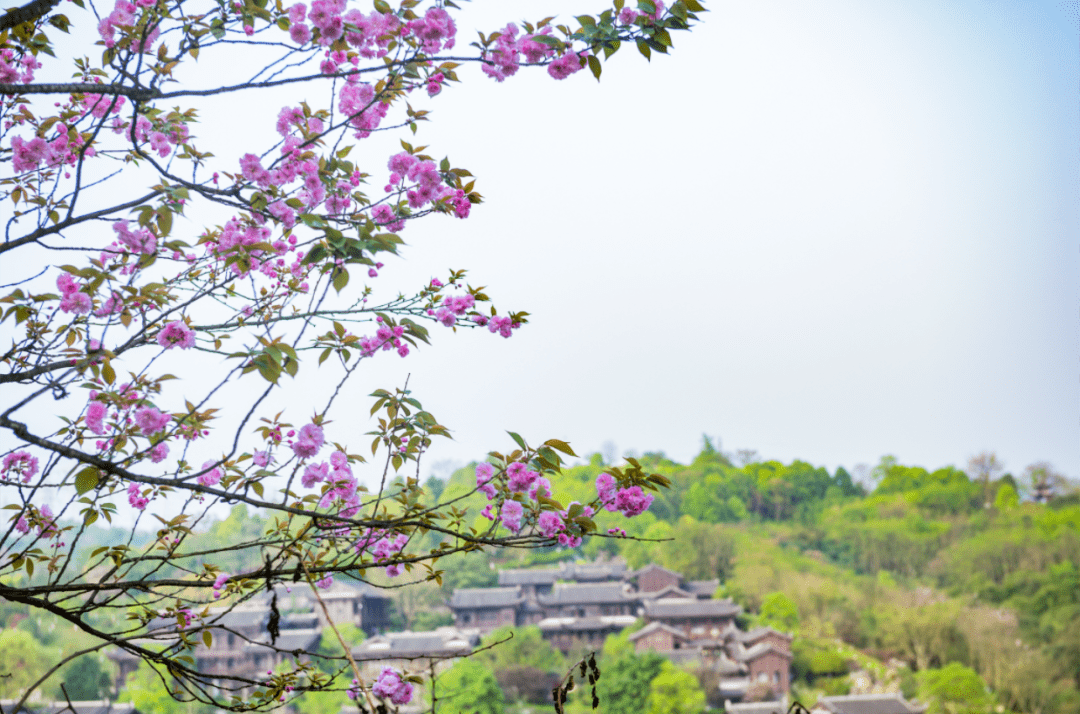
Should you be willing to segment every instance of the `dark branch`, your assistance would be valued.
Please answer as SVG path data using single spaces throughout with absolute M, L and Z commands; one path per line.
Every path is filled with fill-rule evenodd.
M 20 7 L 7 9 L 6 15 L 0 16 L 0 31 L 11 29 L 21 24 L 35 21 L 46 14 L 58 4 L 60 0 L 34 0 Z M 1 88 L 9 85 L 0 85 Z M 1 93 L 9 93 L 5 91 Z

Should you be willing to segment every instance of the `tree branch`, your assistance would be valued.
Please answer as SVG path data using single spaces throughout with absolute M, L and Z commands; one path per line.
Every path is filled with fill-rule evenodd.
M 13 28 L 23 23 L 35 21 L 46 14 L 58 4 L 60 0 L 33 0 L 25 5 L 15 8 L 8 8 L 6 14 L 0 16 L 0 32 Z M 1 90 L 0 93 L 9 93 Z M 0 85 L 2 87 L 8 85 Z

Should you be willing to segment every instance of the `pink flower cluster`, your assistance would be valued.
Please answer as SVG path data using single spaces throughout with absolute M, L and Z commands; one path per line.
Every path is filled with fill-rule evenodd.
M 58 276 L 56 283 L 62 295 L 59 307 L 62 312 L 69 312 L 77 315 L 90 313 L 92 307 L 92 301 L 89 295 L 81 291 L 82 286 L 76 282 L 72 276 L 65 272 Z
M 448 327 L 453 327 L 456 323 L 457 318 L 464 315 L 475 307 L 475 298 L 469 294 L 457 296 L 449 296 L 444 299 L 440 308 L 436 311 L 429 310 L 429 314 L 433 315 L 440 323 Z
M 370 84 L 360 82 L 354 74 L 346 80 L 339 96 L 339 111 L 349 118 L 349 123 L 356 131 L 354 135 L 358 138 L 365 138 L 381 124 L 389 109 L 389 103 L 376 100 L 374 87 Z
M 30 520 L 36 520 L 36 525 L 41 536 L 46 537 L 52 537 L 60 535 L 56 527 L 55 516 L 50 508 L 47 504 L 42 506 L 37 512 L 35 518 L 33 506 L 30 506 L 31 512 Z M 26 515 L 19 517 L 14 526 L 17 531 L 24 534 L 28 533 L 30 529 L 30 523 Z
M 174 347 L 178 347 L 182 349 L 189 349 L 195 345 L 195 332 L 182 321 L 175 321 L 168 324 L 158 332 L 156 340 L 160 346 L 166 349 L 171 349 Z
M 610 512 L 619 511 L 626 517 L 633 517 L 639 515 L 648 509 L 654 498 L 651 494 L 646 494 L 640 486 L 619 489 L 616 480 L 610 474 L 602 473 L 596 478 L 596 486 L 600 502 L 605 509 Z
M 431 7 L 426 12 L 423 18 L 419 18 L 409 22 L 406 27 L 418 42 L 422 51 L 427 54 L 434 54 L 443 49 L 453 49 L 455 42 L 456 26 L 449 14 L 445 9 L 438 7 Z
M 648 21 L 659 21 L 665 12 L 665 3 L 661 0 L 654 0 L 655 10 L 652 14 L 637 10 L 625 7 L 619 12 L 618 21 L 624 25 L 629 25 L 634 23 L 640 18 L 644 18 Z
M 10 479 L 21 477 L 23 483 L 28 483 L 38 471 L 38 459 L 25 451 L 15 451 L 5 456 L 0 467 L 0 472 L 5 478 Z
M 585 61 L 585 53 L 568 52 L 549 64 L 547 70 L 550 76 L 557 80 L 562 80 L 577 72 L 583 68 Z
M 372 687 L 372 694 L 383 699 L 389 699 L 394 705 L 405 705 L 411 700 L 413 693 L 413 688 L 411 684 L 404 681 L 401 674 L 389 667 L 385 667 L 382 671 Z
M 358 342 L 362 355 L 366 357 L 372 356 L 379 350 L 387 351 L 395 348 L 401 357 L 406 357 L 409 353 L 408 345 L 402 340 L 405 330 L 401 325 L 390 326 L 382 324 L 376 331 L 374 336 L 361 337 Z M 380 316 L 377 321 L 382 321 Z
M 140 143 L 149 142 L 152 149 L 162 158 L 167 157 L 171 152 L 173 146 L 180 145 L 186 142 L 190 136 L 186 123 L 179 120 L 172 122 L 156 119 L 152 120 L 145 116 L 140 116 L 136 119 L 134 134 L 135 140 Z
M 126 220 L 114 222 L 113 229 L 117 235 L 119 243 L 134 253 L 153 254 L 157 251 L 157 237 L 146 227 L 130 229 Z
M 292 449 L 296 456 L 302 459 L 306 458 L 310 458 L 316 455 L 323 445 L 325 441 L 322 428 L 312 422 L 301 428 L 297 439 L 292 445 Z
M 495 47 L 487 58 L 494 64 L 483 64 L 481 69 L 484 73 L 500 82 L 518 71 L 523 53 L 527 63 L 539 63 L 552 57 L 555 53 L 555 49 L 541 42 L 537 42 L 534 38 L 538 36 L 551 35 L 553 29 L 549 26 L 542 27 L 538 33 L 525 35 L 518 38 L 518 27 L 512 23 L 501 30 L 495 41 Z
M 329 486 L 320 500 L 319 507 L 326 508 L 336 501 L 341 500 L 339 515 L 347 518 L 353 516 L 359 509 L 360 501 L 357 482 L 348 463 L 348 458 L 343 452 L 337 451 L 331 455 L 329 463 L 311 463 L 307 465 L 301 478 L 302 485 L 306 488 L 312 488 L 325 481 Z M 306 436 L 301 428 L 301 439 L 313 443 L 318 439 L 321 446 L 321 429 L 316 437 L 311 430 Z M 317 429 L 313 424 L 308 426 Z M 296 446 L 294 442 L 293 447 L 295 452 Z
M 138 510 L 144 510 L 150 500 L 148 497 L 144 496 L 138 483 L 133 483 L 129 485 L 127 492 L 130 506 Z
M 116 46 L 115 32 L 118 28 L 131 27 L 137 25 L 136 5 L 126 0 L 117 0 L 111 13 L 100 21 L 98 28 L 99 33 L 106 46 L 111 48 Z M 144 28 L 136 28 L 137 37 L 132 46 L 142 52 L 150 52 L 160 33 L 160 27 L 156 25 L 145 33 L 145 38 L 143 38 Z M 146 2 L 139 0 L 138 4 L 142 6 L 153 5 L 152 1 Z
M 135 414 L 135 421 L 144 435 L 148 436 L 158 432 L 164 431 L 171 419 L 169 414 L 160 412 L 157 408 L 148 406 L 138 409 Z
M 377 563 L 384 563 L 397 553 L 401 552 L 408 543 L 408 535 L 401 533 L 396 533 L 380 529 L 372 528 L 354 542 L 354 549 L 358 554 L 367 550 Z M 397 577 L 402 571 L 402 566 L 397 563 L 386 565 L 385 572 L 390 578 Z
M 92 401 L 88 404 L 85 419 L 88 427 L 95 435 L 104 435 L 106 432 L 104 424 L 104 419 L 107 413 L 106 405 L 99 401 Z
M 446 185 L 433 161 L 422 161 L 407 152 L 402 152 L 391 157 L 387 165 L 391 172 L 386 190 L 391 191 L 393 187 L 406 180 L 416 184 L 405 193 L 411 208 L 418 209 L 428 204 L 443 201 L 452 209 L 458 218 L 467 218 L 471 208 L 471 204 L 464 191 Z
M 366 15 L 355 9 L 345 12 L 346 3 L 342 0 L 316 0 L 312 2 L 310 14 L 305 3 L 296 3 L 288 9 L 290 38 L 299 45 L 304 45 L 314 39 L 317 44 L 328 47 L 343 36 L 348 44 L 357 50 L 360 56 L 369 59 L 386 56 L 388 45 L 400 35 L 404 26 L 396 15 L 389 13 L 384 14 L 376 11 Z
M 0 50 L 0 83 L 19 83 L 28 84 L 34 80 L 34 70 L 41 68 L 41 63 L 31 54 L 26 54 L 16 61 L 13 49 L 7 48 Z M 22 72 L 18 71 L 21 66 Z
M 216 467 L 217 460 L 208 460 L 202 465 L 201 470 L 205 472 L 198 476 L 197 480 L 200 485 L 209 487 L 217 485 L 221 480 L 223 476 L 223 472 L 221 467 Z
M 216 578 L 213 584 L 213 597 L 216 599 L 220 598 L 221 592 L 225 587 L 226 583 L 231 576 L 227 573 L 220 573 Z

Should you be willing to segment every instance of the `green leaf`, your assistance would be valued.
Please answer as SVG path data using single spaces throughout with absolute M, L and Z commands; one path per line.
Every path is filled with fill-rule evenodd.
M 573 457 L 577 457 L 577 454 L 573 450 L 568 443 L 558 439 L 550 439 L 543 443 L 545 446 L 549 446 L 563 453 Z
M 212 648 L 212 635 L 210 630 L 204 630 L 202 634 L 202 638 L 204 643 L 207 648 Z
M 640 38 L 635 41 L 639 50 L 639 51 L 646 59 L 651 61 L 651 51 L 649 46 L 647 42 L 643 39 Z
M 91 466 L 87 466 L 76 475 L 75 482 L 76 489 L 78 494 L 82 494 L 87 492 L 96 487 L 100 479 L 98 468 Z
M 382 14 L 388 14 L 392 12 L 391 6 L 384 0 L 374 0 L 374 6 L 375 10 Z
M 528 447 L 523 439 L 519 434 L 513 432 L 507 431 L 507 432 L 522 450 L 527 450 Z
M 594 55 L 589 55 L 587 59 L 589 67 L 598 82 L 600 79 L 602 69 L 600 60 Z
M 338 268 L 332 282 L 334 288 L 339 293 L 345 288 L 349 280 L 349 272 L 343 268 Z

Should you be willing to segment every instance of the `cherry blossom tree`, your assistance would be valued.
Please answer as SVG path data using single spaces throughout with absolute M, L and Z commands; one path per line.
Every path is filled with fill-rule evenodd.
M 477 467 L 474 496 L 486 503 L 479 521 L 463 499 L 439 503 L 420 487 L 420 461 L 446 429 L 404 385 L 370 392 L 375 429 L 360 445 L 332 419 L 372 359 L 401 359 L 429 346 L 429 330 L 480 330 L 507 339 L 527 324 L 528 312 L 497 310 L 490 296 L 458 270 L 411 288 L 377 282 L 410 224 L 419 219 L 465 220 L 482 198 L 471 173 L 411 141 L 437 98 L 479 68 L 472 80 L 499 83 L 530 69 L 562 81 L 586 69 L 599 80 L 604 62 L 629 43 L 646 56 L 670 51 L 673 31 L 689 29 L 703 9 L 696 0 L 623 2 L 566 24 L 552 18 L 495 28 L 463 47 L 455 3 L 376 0 L 368 13 L 344 0 L 284 4 L 279 0 L 118 0 L 110 7 L 87 0 L 35 0 L 0 17 L 0 198 L 10 210 L 0 251 L 3 266 L 0 476 L 6 511 L 0 526 L 0 597 L 50 614 L 98 639 L 93 651 L 117 647 L 151 665 L 174 697 L 238 711 L 275 708 L 307 691 L 344 690 L 364 708 L 409 702 L 417 675 L 389 668 L 365 682 L 345 643 L 337 676 L 324 674 L 303 656 L 263 679 L 202 673 L 195 656 L 228 610 L 283 582 L 318 592 L 346 573 L 362 580 L 375 572 L 396 584 L 441 579 L 440 557 L 487 548 L 575 547 L 585 537 L 620 537 L 619 528 L 599 533 L 593 515 L 602 510 L 633 517 L 646 510 L 663 478 L 645 473 L 636 462 L 602 475 L 592 502 L 563 504 L 546 476 L 558 472 L 573 449 L 558 438 L 532 444 L 518 435 Z M 262 537 L 198 550 L 191 543 L 216 505 L 240 503 L 261 510 L 272 525 Z M 203 103 L 225 98 L 251 129 L 251 146 L 219 141 L 214 126 L 200 123 Z M 156 534 L 144 548 L 132 540 L 84 549 L 92 525 L 107 522 Z M 227 573 L 214 557 L 241 550 L 258 566 Z M 380 156 L 355 150 L 397 133 L 401 147 Z M 260 110 L 266 96 L 290 98 L 273 111 Z

